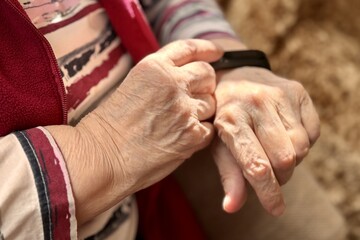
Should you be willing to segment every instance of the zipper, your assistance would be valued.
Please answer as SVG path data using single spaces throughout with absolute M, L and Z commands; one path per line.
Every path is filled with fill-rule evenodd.
M 67 100 L 65 88 L 57 62 L 55 55 L 50 44 L 46 38 L 44 36 L 32 23 L 24 11 L 22 11 L 11 1 L 13 0 L 6 0 L 4 1 L 8 2 L 11 7 L 14 8 L 17 13 L 28 23 L 29 27 L 31 27 L 33 31 L 35 31 L 42 41 L 47 52 L 47 54 L 49 58 L 51 67 L 52 67 L 52 72 L 55 76 L 55 81 L 60 88 L 59 94 L 60 94 L 63 116 L 63 124 L 67 124 Z

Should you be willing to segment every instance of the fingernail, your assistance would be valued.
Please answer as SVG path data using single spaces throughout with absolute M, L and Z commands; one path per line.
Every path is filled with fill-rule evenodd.
M 285 209 L 285 204 L 280 204 L 274 208 L 271 212 L 273 216 L 280 216 L 284 213 Z
M 223 209 L 227 212 L 229 211 L 227 210 L 229 203 L 230 205 L 231 199 L 229 195 L 226 195 L 223 200 L 223 204 L 221 205 L 223 205 Z

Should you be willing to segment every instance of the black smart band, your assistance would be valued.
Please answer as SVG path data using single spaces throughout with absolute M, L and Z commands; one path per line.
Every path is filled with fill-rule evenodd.
M 256 50 L 243 50 L 239 51 L 228 51 L 224 53 L 223 57 L 219 60 L 215 62 L 210 63 L 215 70 L 219 70 L 226 69 L 241 67 L 249 66 L 265 68 L 269 70 L 271 70 L 271 68 L 268 60 L 266 56 L 262 51 Z

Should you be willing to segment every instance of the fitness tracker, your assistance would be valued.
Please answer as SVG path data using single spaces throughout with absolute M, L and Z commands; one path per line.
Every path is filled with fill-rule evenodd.
M 269 70 L 271 70 L 271 68 L 268 60 L 266 56 L 262 51 L 256 50 L 242 50 L 240 51 L 226 51 L 221 59 L 215 62 L 210 63 L 215 70 L 220 70 L 233 68 L 240 67 L 250 66 L 257 67 L 265 68 Z

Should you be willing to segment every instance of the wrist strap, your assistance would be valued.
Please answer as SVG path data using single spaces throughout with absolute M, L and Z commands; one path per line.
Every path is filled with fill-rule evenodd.
M 211 64 L 215 70 L 219 70 L 226 69 L 241 67 L 249 66 L 265 68 L 269 70 L 271 70 L 271 68 L 268 60 L 266 56 L 262 51 L 256 50 L 242 50 L 240 51 L 228 51 L 224 53 L 223 57 L 219 60 L 215 62 L 212 62 Z

